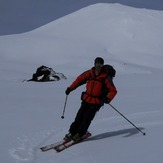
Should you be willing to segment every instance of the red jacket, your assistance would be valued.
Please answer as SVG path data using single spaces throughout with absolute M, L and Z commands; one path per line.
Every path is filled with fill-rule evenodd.
M 94 72 L 94 66 L 93 68 L 85 72 L 79 76 L 77 78 L 69 87 L 71 91 L 75 89 L 81 85 L 86 84 L 86 91 L 83 95 L 82 99 L 87 102 L 93 104 L 97 104 L 102 105 L 104 103 L 102 98 L 103 88 L 105 84 L 105 88 L 109 90 L 109 92 L 107 96 L 108 99 L 111 100 L 114 98 L 117 93 L 117 92 L 116 88 L 112 82 L 110 82 L 108 76 L 107 78 L 107 73 L 104 71 L 102 71 L 97 77 Z

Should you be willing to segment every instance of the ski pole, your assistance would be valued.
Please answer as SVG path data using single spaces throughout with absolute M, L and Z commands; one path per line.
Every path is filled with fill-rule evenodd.
M 139 128 L 135 125 L 128 119 L 121 113 L 112 105 L 109 103 L 110 106 L 116 111 L 123 117 L 131 124 L 139 131 L 144 135 L 146 135 L 146 133 L 145 133 Z
M 66 97 L 64 107 L 63 112 L 61 118 L 64 119 L 64 115 L 66 107 L 68 95 L 66 95 Z

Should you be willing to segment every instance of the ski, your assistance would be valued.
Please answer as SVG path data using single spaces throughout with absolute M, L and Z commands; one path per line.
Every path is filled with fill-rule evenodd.
M 72 140 L 68 142 L 65 142 L 54 147 L 53 149 L 57 151 L 55 152 L 60 152 L 74 145 L 79 143 L 88 138 L 92 135 L 91 133 L 87 132 L 82 138 L 81 140 L 76 142 L 77 141 Z
M 44 146 L 40 148 L 42 152 L 44 152 L 55 148 L 55 147 L 64 143 L 66 143 L 66 141 L 64 140 L 60 140 L 62 141 L 59 141 L 55 143 Z

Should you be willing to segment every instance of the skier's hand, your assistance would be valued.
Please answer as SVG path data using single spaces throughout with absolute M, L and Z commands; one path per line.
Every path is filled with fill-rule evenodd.
M 70 95 L 69 94 L 71 91 L 72 90 L 68 87 L 65 92 L 66 95 Z
M 106 98 L 105 97 L 104 102 L 106 104 L 108 104 L 112 101 L 110 99 Z

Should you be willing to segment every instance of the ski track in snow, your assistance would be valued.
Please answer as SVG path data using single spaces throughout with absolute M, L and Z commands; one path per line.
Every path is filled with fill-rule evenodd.
M 51 130 L 53 131 L 46 131 L 37 133 L 34 135 L 28 135 L 20 137 L 19 136 L 15 142 L 15 145 L 16 143 L 18 147 L 13 148 L 9 150 L 10 155 L 17 161 L 15 162 L 28 162 L 35 163 L 37 159 L 37 154 L 40 147 L 48 140 L 55 135 L 55 131 Z M 39 139 L 40 141 L 40 137 L 44 137 L 42 138 L 42 142 L 38 142 Z
M 61 129 L 63 130 L 55 131 L 54 130 L 48 131 L 44 131 L 36 133 L 32 135 L 21 136 L 17 138 L 14 143 L 15 145 L 16 143 L 15 147 L 11 148 L 9 151 L 9 153 L 13 159 L 17 162 L 26 162 L 35 163 L 37 162 L 38 154 L 41 152 L 39 148 L 44 145 L 53 143 L 56 141 L 61 139 L 61 135 L 64 135 L 65 130 L 67 129 Z M 96 120 L 93 125 L 92 128 L 96 128 L 95 132 L 96 131 L 90 139 L 94 140 L 103 139 L 106 137 L 125 135 L 124 137 L 128 137 L 130 135 L 136 134 L 139 132 L 130 124 L 122 117 L 118 116 L 114 116 L 114 117 L 99 119 L 101 120 Z M 163 118 L 163 112 L 161 111 L 152 111 L 148 112 L 140 112 L 125 116 L 145 133 L 147 128 L 155 126 L 162 125 L 163 123 L 162 116 Z M 98 125 L 100 126 L 104 126 L 103 128 L 99 127 L 100 129 L 101 130 L 97 130 L 98 129 Z M 41 139 L 42 141 L 40 142 L 37 141 Z M 136 121 L 140 123 L 136 123 L 133 121 Z M 105 124 L 110 124 L 106 126 Z M 153 121 L 152 119 L 153 116 Z M 125 125 L 123 124 L 126 123 Z M 96 160 L 91 160 L 94 161 Z

